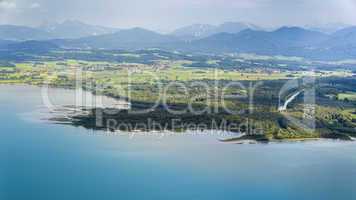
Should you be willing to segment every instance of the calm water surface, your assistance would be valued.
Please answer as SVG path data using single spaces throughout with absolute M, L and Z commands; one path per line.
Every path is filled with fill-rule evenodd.
M 51 124 L 40 120 L 41 113 L 45 113 L 39 88 L 27 86 L 0 86 L 0 136 L 0 200 L 77 200 L 82 199 L 91 200 L 162 199 L 166 200 L 197 199 L 207 200 L 211 199 L 272 200 L 351 200 L 356 199 L 356 143 L 348 143 L 328 141 L 304 143 L 260 145 L 239 145 L 218 143 L 215 137 L 201 136 L 171 136 L 160 139 L 156 137 L 147 137 L 107 136 L 80 128 Z M 66 100 L 67 90 L 53 90 L 52 98 L 61 101 Z

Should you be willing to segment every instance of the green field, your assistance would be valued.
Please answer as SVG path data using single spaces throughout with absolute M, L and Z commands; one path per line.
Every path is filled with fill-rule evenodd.
M 347 93 L 342 93 L 338 94 L 338 99 L 341 100 L 348 101 L 346 100 L 352 101 L 356 101 L 356 92 L 351 92 Z

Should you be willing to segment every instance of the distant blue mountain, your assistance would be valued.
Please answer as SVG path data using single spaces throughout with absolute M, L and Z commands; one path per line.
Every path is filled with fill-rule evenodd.
M 248 29 L 250 29 L 257 30 L 262 29 L 257 26 L 252 24 L 240 22 L 227 22 L 217 26 L 205 24 L 196 24 L 180 28 L 171 33 L 171 35 L 175 36 L 184 40 L 189 41 L 200 39 L 211 36 L 215 34 L 222 33 L 237 33 L 243 30 Z
M 296 27 L 283 27 L 273 32 L 259 31 L 248 29 L 235 34 L 228 33 L 218 34 L 199 40 L 192 42 L 191 46 L 194 48 L 196 46 L 200 48 L 200 50 L 207 49 L 205 50 L 213 49 L 217 51 L 223 50 L 235 52 L 271 52 L 279 53 L 287 48 L 306 47 L 316 45 L 325 40 L 325 39 L 329 37 L 325 34 L 319 32 L 311 31 Z
M 72 20 L 68 20 L 61 23 L 50 23 L 44 24 L 37 28 L 51 34 L 54 38 L 65 39 L 72 39 L 85 37 L 92 36 L 107 34 L 113 33 L 119 31 L 120 29 L 106 27 L 86 24 L 79 21 Z
M 337 31 L 341 30 L 345 28 L 350 27 L 350 25 L 349 24 L 339 23 L 327 23 L 329 24 L 313 25 L 309 25 L 305 27 L 306 29 L 320 32 L 328 34 L 332 34 L 336 32 Z
M 196 24 L 192 25 L 180 28 L 171 33 L 171 35 L 187 41 L 204 38 L 205 37 L 207 37 L 215 33 L 216 26 L 205 24 Z
M 66 21 L 62 23 L 47 24 L 36 28 L 32 27 L 21 26 L 13 25 L 0 25 L 0 39 L 5 40 L 21 41 L 32 40 L 38 40 L 61 39 L 72 39 L 91 36 L 113 33 L 119 31 L 119 29 L 90 25 L 77 21 Z
M 218 26 L 217 27 L 215 31 L 217 33 L 238 33 L 243 30 L 247 29 L 256 30 L 260 30 L 264 29 L 258 26 L 250 23 L 240 22 L 226 22 Z
M 319 50 L 322 55 L 331 55 L 328 57 L 333 58 L 338 58 L 345 59 L 343 58 L 352 59 L 356 59 L 356 27 L 349 27 L 338 31 L 333 34 L 326 40 L 322 42 L 319 46 Z
M 331 38 L 324 43 L 324 45 L 333 46 L 341 46 L 346 45 L 351 46 L 349 45 L 356 46 L 356 26 L 352 27 L 349 27 L 336 32 L 333 34 L 332 34 Z
M 326 34 L 297 27 L 283 27 L 274 31 L 257 31 L 248 29 L 236 34 L 230 34 L 226 33 L 222 34 L 217 34 L 200 40 L 194 41 L 187 48 L 191 51 L 213 52 L 220 53 L 224 52 L 247 53 L 254 53 L 268 55 L 274 55 L 297 56 L 305 57 L 313 59 L 321 59 L 325 60 L 346 59 L 355 58 L 356 40 L 356 32 L 354 27 L 341 30 L 331 35 Z
M 352 26 L 350 27 L 349 27 L 342 29 L 338 31 L 333 34 L 334 37 L 348 37 L 352 35 L 355 35 L 356 33 L 356 26 Z
M 307 30 L 302 28 L 296 27 L 283 27 L 273 32 L 269 32 L 268 34 L 272 39 L 272 40 L 285 46 L 313 46 L 318 44 L 328 38 L 328 35 L 324 34 L 320 32 Z
M 164 35 L 148 30 L 140 28 L 133 28 L 131 29 L 121 30 L 115 33 L 96 36 L 87 37 L 78 39 L 70 40 L 58 40 L 53 42 L 67 48 L 87 48 L 110 49 L 139 49 L 155 47 L 160 47 L 165 45 L 172 44 L 179 42 L 180 41 L 176 38 L 168 35 Z
M 5 40 L 1 40 L 0 38 L 0 48 L 3 47 L 4 47 L 10 44 L 15 43 L 14 41 Z
M 10 25 L 0 25 L 0 39 L 5 40 L 23 41 L 28 40 L 45 40 L 50 39 L 54 37 L 52 34 L 42 30 L 34 28 L 22 26 Z

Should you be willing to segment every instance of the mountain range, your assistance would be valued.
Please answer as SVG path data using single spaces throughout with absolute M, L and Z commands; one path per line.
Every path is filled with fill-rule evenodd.
M 304 28 L 311 30 L 312 30 L 328 34 L 336 33 L 335 32 L 346 28 L 351 26 L 351 25 L 343 23 L 331 23 L 327 24 L 311 25 L 306 25 Z
M 193 25 L 179 29 L 170 34 L 162 34 L 141 28 L 122 29 L 118 29 L 87 25 L 83 23 L 74 21 L 68 21 L 60 24 L 45 25 L 35 28 L 7 25 L 0 26 L 0 48 L 12 50 L 21 49 L 31 49 L 31 45 L 38 49 L 43 45 L 48 51 L 55 48 L 82 49 L 127 49 L 131 50 L 149 48 L 159 48 L 169 50 L 177 50 L 191 52 L 216 53 L 252 53 L 266 55 L 300 56 L 312 59 L 325 60 L 356 59 L 356 27 L 347 27 L 332 33 L 326 33 L 310 29 L 298 27 L 282 27 L 272 31 L 268 31 L 254 25 L 245 23 L 235 23 L 231 22 L 216 26 L 206 25 Z M 35 40 L 37 41 L 27 42 L 30 40 Z
M 54 35 L 43 30 L 35 28 L 22 26 L 10 25 L 0 25 L 0 39 L 5 40 L 21 41 L 32 40 L 46 40 L 54 38 Z
M 349 27 L 338 31 L 332 34 L 327 34 L 315 31 L 308 30 L 297 27 L 283 27 L 274 31 L 259 31 L 248 29 L 235 34 L 227 33 L 222 33 L 218 34 L 192 42 L 190 45 L 190 51 L 220 52 L 241 53 L 253 53 L 265 55 L 274 55 L 297 56 L 315 59 L 329 60 L 350 59 L 356 58 L 356 27 Z
M 56 38 L 69 39 L 79 38 L 105 34 L 114 33 L 120 30 L 120 29 L 101 26 L 94 25 L 90 25 L 83 23 L 79 21 L 72 20 L 68 20 L 61 23 L 48 23 L 44 24 L 37 28 L 48 33 Z
M 108 49 L 137 49 L 157 47 L 158 48 L 163 45 L 170 44 L 175 44 L 181 41 L 174 37 L 173 36 L 160 34 L 152 31 L 140 28 L 133 28 L 131 29 L 124 29 L 114 33 L 95 36 L 83 37 L 83 38 L 68 40 L 57 40 L 51 41 L 60 46 L 67 48 L 85 48 Z
M 189 41 L 200 39 L 211 36 L 215 34 L 222 33 L 237 33 L 243 30 L 248 29 L 258 30 L 262 30 L 263 29 L 253 24 L 238 22 L 227 22 L 220 25 L 214 26 L 215 25 L 203 24 L 196 24 L 180 28 L 172 32 L 171 35 L 172 35 L 184 40 Z
M 5 40 L 25 41 L 28 40 L 38 40 L 61 39 L 72 39 L 91 36 L 98 35 L 113 33 L 119 31 L 120 29 L 91 25 L 86 24 L 78 21 L 73 21 L 69 20 L 61 23 L 47 23 L 42 25 L 38 27 L 30 27 L 14 25 L 0 25 L 0 39 Z

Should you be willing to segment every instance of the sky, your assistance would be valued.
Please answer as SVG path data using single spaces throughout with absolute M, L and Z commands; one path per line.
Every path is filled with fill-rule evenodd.
M 356 0 L 0 0 L 0 24 L 11 24 L 35 26 L 45 23 L 60 22 L 66 20 L 78 20 L 86 23 L 120 28 L 139 27 L 148 28 L 154 30 L 169 31 L 182 26 L 199 23 L 208 24 L 218 24 L 230 21 L 247 22 L 267 27 L 273 27 L 285 25 L 309 25 L 335 23 L 356 24 Z

